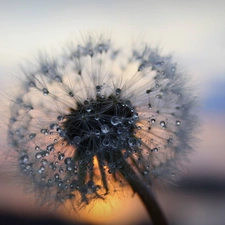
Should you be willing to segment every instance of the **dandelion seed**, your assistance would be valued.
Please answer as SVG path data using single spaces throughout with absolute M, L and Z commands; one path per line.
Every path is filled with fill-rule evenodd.
M 191 133 L 195 127 L 193 117 L 191 113 L 195 100 L 186 85 L 186 81 L 173 62 L 171 57 L 159 55 L 158 51 L 145 46 L 144 50 L 134 49 L 129 53 L 125 53 L 121 50 L 114 49 L 109 41 L 95 41 L 91 38 L 88 42 L 73 49 L 63 55 L 64 61 L 62 65 L 60 57 L 53 62 L 41 60 L 39 64 L 27 77 L 22 84 L 27 87 L 12 101 L 11 112 L 8 128 L 8 143 L 17 155 L 19 165 L 21 169 L 20 173 L 29 180 L 31 188 L 34 186 L 39 198 L 48 203 L 61 203 L 71 200 L 74 205 L 87 204 L 94 199 L 103 199 L 115 191 L 110 189 L 109 182 L 116 182 L 121 185 L 121 174 L 124 179 L 141 197 L 147 207 L 150 203 L 145 198 L 143 193 L 149 191 L 156 178 L 166 178 L 172 181 L 175 173 L 173 162 L 190 149 L 190 143 Z M 121 61 L 126 63 L 121 67 Z M 138 191 L 143 186 L 142 193 Z M 29 111 L 25 105 L 30 106 Z

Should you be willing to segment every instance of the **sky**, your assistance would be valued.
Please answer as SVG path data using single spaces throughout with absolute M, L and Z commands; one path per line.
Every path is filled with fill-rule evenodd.
M 225 132 L 225 15 L 225 1 L 219 0 L 210 1 L 206 0 L 190 1 L 142 0 L 137 1 L 129 0 L 82 0 L 47 0 L 32 1 L 26 0 L 0 0 L 0 89 L 3 90 L 10 85 L 20 69 L 20 65 L 29 60 L 33 60 L 39 51 L 46 50 L 54 54 L 59 51 L 65 44 L 86 32 L 97 32 L 111 36 L 113 41 L 122 46 L 128 46 L 133 42 L 140 43 L 145 41 L 153 46 L 159 46 L 163 53 L 168 54 L 172 53 L 176 61 L 191 78 L 200 102 L 199 112 L 203 125 L 198 137 L 201 140 L 193 157 L 195 168 L 200 167 L 205 168 L 208 162 L 216 170 L 223 164 L 225 142 L 223 137 Z M 220 172 L 224 174 L 225 168 L 221 167 Z M 216 166 L 218 162 L 220 166 Z

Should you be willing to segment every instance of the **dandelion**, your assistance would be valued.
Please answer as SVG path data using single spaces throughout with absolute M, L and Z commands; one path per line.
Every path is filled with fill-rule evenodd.
M 88 204 L 95 199 L 104 199 L 115 190 L 111 189 L 110 183 L 118 183 L 119 188 L 127 184 L 140 196 L 155 224 L 167 224 L 152 194 L 152 186 L 158 180 L 172 183 L 174 178 L 180 173 L 176 165 L 177 160 L 182 158 L 190 149 L 191 134 L 194 127 L 193 116 L 191 112 L 194 104 L 194 99 L 190 90 L 186 85 L 186 79 L 178 70 L 171 56 L 161 56 L 158 50 L 145 45 L 141 48 L 134 48 L 127 52 L 114 48 L 111 42 L 102 38 L 95 39 L 91 37 L 83 44 L 71 48 L 60 57 L 53 59 L 44 56 L 40 57 L 38 64 L 25 73 L 26 78 L 22 81 L 22 85 L 10 108 L 11 116 L 8 126 L 8 143 L 10 147 L 16 154 L 20 174 L 43 203 L 58 205 L 71 201 L 74 208 Z

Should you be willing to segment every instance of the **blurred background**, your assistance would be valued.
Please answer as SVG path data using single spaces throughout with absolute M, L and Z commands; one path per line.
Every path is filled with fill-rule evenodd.
M 42 0 L 35 1 L 23 0 L 0 0 L 0 90 L 6 92 L 20 69 L 20 64 L 34 59 L 38 52 L 47 49 L 51 54 L 59 51 L 65 43 L 74 39 L 79 35 L 88 31 L 106 34 L 122 46 L 129 47 L 129 43 L 146 41 L 153 46 L 159 46 L 163 53 L 172 53 L 177 63 L 182 66 L 183 71 L 189 75 L 195 87 L 201 103 L 198 112 L 202 125 L 196 135 L 199 141 L 194 146 L 195 150 L 190 157 L 190 163 L 186 169 L 186 176 L 178 183 L 179 187 L 177 191 L 168 190 L 160 191 L 156 193 L 162 208 L 171 224 L 178 225 L 221 225 L 225 223 L 225 88 L 225 1 L 191 0 L 187 1 L 145 0 L 136 1 L 114 0 L 50 0 L 46 1 Z M 4 215 L 0 220 L 0 224 L 6 224 L 6 218 L 14 218 L 6 215 L 13 215 L 21 219 L 21 224 L 33 217 L 55 219 L 59 222 L 65 220 L 69 223 L 76 221 L 85 221 L 97 224 L 114 225 L 112 224 L 127 225 L 146 224 L 150 223 L 148 216 L 137 196 L 132 197 L 131 191 L 125 191 L 120 195 L 114 196 L 105 203 L 98 202 L 95 206 L 91 206 L 83 212 L 78 213 L 65 210 L 51 213 L 46 209 L 37 210 L 31 196 L 22 192 L 19 186 L 10 185 L 2 167 L 0 173 L 0 210 Z

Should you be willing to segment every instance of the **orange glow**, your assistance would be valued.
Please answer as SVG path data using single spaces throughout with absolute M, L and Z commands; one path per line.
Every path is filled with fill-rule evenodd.
M 72 220 L 88 221 L 98 225 L 102 224 L 106 225 L 107 224 L 112 224 L 129 225 L 137 223 L 141 219 L 145 218 L 147 221 L 148 216 L 140 200 L 136 194 L 135 196 L 129 187 L 121 189 L 119 192 L 107 195 L 105 200 L 98 199 L 89 205 L 82 209 L 77 212 L 75 212 L 68 210 L 64 211 L 63 216 L 68 219 L 68 217 Z

